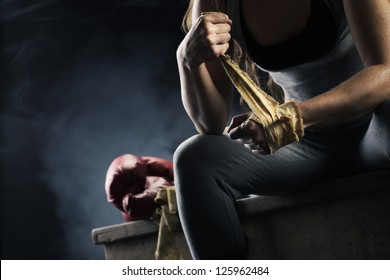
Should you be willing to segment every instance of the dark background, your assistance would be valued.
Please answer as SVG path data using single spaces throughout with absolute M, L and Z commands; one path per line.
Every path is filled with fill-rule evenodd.
M 0 79 L 1 105 L 1 259 L 104 259 L 103 247 L 92 243 L 91 232 L 93 228 L 124 222 L 118 211 L 106 201 L 104 186 L 105 173 L 110 163 L 116 156 L 126 153 L 162 157 L 170 160 L 177 145 L 195 132 L 181 104 L 175 53 L 177 47 L 184 35 L 179 27 L 187 4 L 186 0 L 55 0 L 39 1 L 3 0 L 0 5 L 1 42 L 1 74 Z

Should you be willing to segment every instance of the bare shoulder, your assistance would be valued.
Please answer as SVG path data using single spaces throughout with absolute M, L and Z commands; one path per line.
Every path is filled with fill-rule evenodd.
M 386 64 L 390 65 L 390 0 L 343 0 L 346 14 L 349 26 L 356 45 L 361 56 L 366 66 L 377 64 Z

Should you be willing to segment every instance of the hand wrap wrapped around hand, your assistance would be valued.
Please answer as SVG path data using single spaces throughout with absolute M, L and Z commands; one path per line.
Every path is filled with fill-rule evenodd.
M 297 141 L 302 138 L 304 134 L 303 121 L 299 107 L 295 100 L 291 100 L 281 105 L 274 99 L 257 86 L 247 73 L 241 70 L 237 64 L 227 55 L 221 55 L 219 58 L 228 76 L 243 98 L 254 113 L 248 118 L 255 121 L 263 126 L 271 154 L 278 150 L 280 148 L 292 142 Z

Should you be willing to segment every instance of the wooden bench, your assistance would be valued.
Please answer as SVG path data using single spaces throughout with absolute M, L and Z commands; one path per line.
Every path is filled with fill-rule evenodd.
M 243 228 L 248 238 L 249 246 L 248 259 L 390 259 L 390 170 L 378 171 L 316 184 L 311 187 L 289 195 L 268 197 L 260 196 L 250 196 L 237 201 L 237 207 L 241 220 Z M 137 221 L 93 229 L 92 238 L 94 243 L 104 245 L 106 259 L 154 259 L 158 229 L 157 225 L 150 221 Z M 181 229 L 174 233 L 181 251 L 185 259 L 191 259 L 187 245 Z

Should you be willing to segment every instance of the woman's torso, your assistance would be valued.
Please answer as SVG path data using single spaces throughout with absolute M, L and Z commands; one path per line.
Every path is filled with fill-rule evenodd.
M 240 44 L 263 71 L 269 72 L 275 82 L 283 88 L 287 99 L 294 98 L 299 102 L 325 92 L 341 83 L 362 69 L 363 65 L 355 47 L 348 26 L 344 11 L 342 0 L 276 0 L 272 1 L 266 0 L 227 0 L 227 12 L 233 21 L 232 30 L 232 35 Z M 261 11 L 256 19 L 256 11 Z M 282 11 L 281 7 L 285 7 Z

